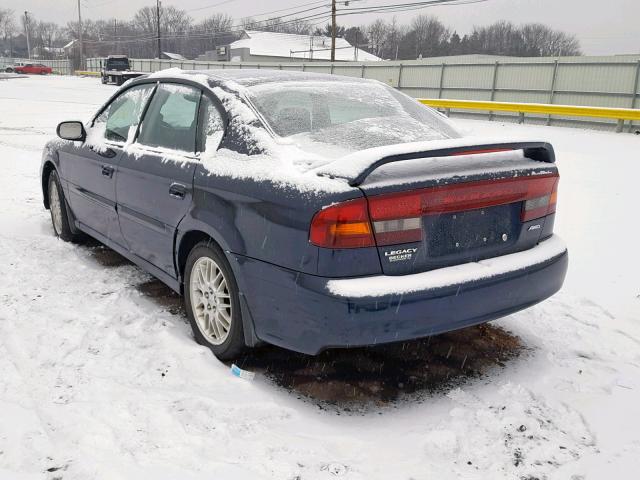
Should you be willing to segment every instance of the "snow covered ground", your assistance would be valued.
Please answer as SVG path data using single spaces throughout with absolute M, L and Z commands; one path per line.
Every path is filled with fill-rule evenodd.
M 470 121 L 459 122 L 469 133 L 493 135 L 531 133 L 550 140 L 556 146 L 561 179 L 556 230 L 570 246 L 570 270 L 564 291 L 540 305 L 494 323 L 518 336 L 527 351 L 501 367 L 458 385 L 359 409 L 319 408 L 317 401 L 300 398 L 260 375 L 252 382 L 233 377 L 227 367 L 194 342 L 181 314 L 136 289 L 150 277 L 127 263 L 106 267 L 95 259 L 95 249 L 66 244 L 53 237 L 49 214 L 42 207 L 38 170 L 42 146 L 62 119 L 86 119 L 114 90 L 92 78 L 32 77 L 0 81 L 0 265 L 3 269 L 0 279 L 0 479 L 333 479 L 483 479 L 487 478 L 560 479 L 636 478 L 640 460 L 640 265 L 637 184 L 640 173 L 640 136 L 579 130 Z

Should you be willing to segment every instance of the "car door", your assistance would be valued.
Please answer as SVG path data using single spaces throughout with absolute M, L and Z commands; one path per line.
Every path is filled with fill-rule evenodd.
M 161 83 L 156 90 L 143 119 L 137 140 L 122 156 L 116 187 L 119 219 L 122 232 L 131 252 L 152 264 L 175 278 L 176 274 L 174 263 L 174 239 L 177 226 L 191 206 L 194 173 L 197 164 L 196 143 L 199 111 L 202 93 L 198 87 L 169 83 Z
M 60 162 L 59 174 L 65 187 L 71 208 L 82 229 L 97 237 L 101 236 L 120 245 L 125 246 L 120 230 L 116 209 L 116 194 L 115 187 L 117 175 L 117 166 L 127 140 L 138 125 L 142 111 L 156 84 L 144 84 L 127 89 L 111 101 L 99 114 L 87 130 L 87 140 L 81 145 L 69 145 L 59 150 Z

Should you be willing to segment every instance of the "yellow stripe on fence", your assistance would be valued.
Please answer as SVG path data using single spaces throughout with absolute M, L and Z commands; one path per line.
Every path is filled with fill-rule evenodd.
M 486 101 L 458 100 L 446 99 L 418 99 L 421 103 L 435 108 L 450 109 L 475 110 L 480 110 L 496 112 L 500 111 L 505 112 L 513 112 L 522 114 L 527 113 L 568 117 L 585 117 L 615 119 L 623 121 L 625 120 L 640 121 L 640 109 L 598 107 L 525 103 L 498 102 Z
M 90 71 L 74 71 L 75 75 L 79 75 L 96 76 L 100 76 L 101 74 L 100 72 Z

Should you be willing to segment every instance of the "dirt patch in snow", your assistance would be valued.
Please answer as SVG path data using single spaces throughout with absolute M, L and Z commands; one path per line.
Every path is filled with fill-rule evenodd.
M 154 299 L 155 302 L 171 313 L 181 315 L 186 318 L 181 296 L 176 293 L 158 279 L 150 277 L 149 280 L 135 285 L 136 289 L 145 296 Z M 89 249 L 92 257 L 101 265 L 105 267 L 118 267 L 126 265 L 133 265 L 130 261 L 118 253 L 95 240 L 91 239 L 86 239 L 82 244 Z
M 92 256 L 98 263 L 106 267 L 115 267 L 132 264 L 128 260 L 113 250 L 107 247 L 95 240 L 91 239 L 87 239 L 83 245 L 89 248 Z
M 137 285 L 136 288 L 144 295 L 152 298 L 160 305 L 165 308 L 170 312 L 174 314 L 183 316 L 186 322 L 186 313 L 183 306 L 182 297 L 175 292 L 159 280 L 152 278 L 151 280 Z
M 347 411 L 373 405 L 383 406 L 408 396 L 421 396 L 448 391 L 467 380 L 480 377 L 493 369 L 502 367 L 526 350 L 520 338 L 494 325 L 484 324 L 419 340 L 364 348 L 328 350 L 315 357 L 288 351 L 274 346 L 266 345 L 249 351 L 235 362 L 239 367 L 262 375 L 278 386 L 321 405 L 338 407 Z M 142 294 L 150 298 L 170 312 L 180 316 L 187 322 L 181 297 L 157 279 L 152 278 L 135 286 Z M 96 261 L 107 268 L 131 264 L 128 260 L 102 244 L 91 240 L 87 245 Z
M 342 407 L 346 409 L 363 407 L 369 405 L 384 405 L 408 396 L 421 396 L 449 390 L 471 378 L 477 378 L 517 357 L 525 348 L 519 338 L 496 326 L 484 324 L 415 341 L 353 349 L 328 350 L 315 357 L 294 353 L 271 346 L 254 349 L 236 362 L 242 368 L 262 374 L 280 386 L 304 397 L 326 404 Z

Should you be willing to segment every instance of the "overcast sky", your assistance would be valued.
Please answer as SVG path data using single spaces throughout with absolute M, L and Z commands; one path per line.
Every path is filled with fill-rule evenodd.
M 467 5 L 432 7 L 418 11 L 398 13 L 372 14 L 338 17 L 338 23 L 348 25 L 363 25 L 380 16 L 389 20 L 395 15 L 401 23 L 408 23 L 415 14 L 426 13 L 436 15 L 446 24 L 461 34 L 468 33 L 474 25 L 481 25 L 504 19 L 518 23 L 537 22 L 575 34 L 581 42 L 584 52 L 590 55 L 632 53 L 640 53 L 640 0 L 486 0 L 485 2 Z M 247 16 L 258 16 L 262 13 L 311 3 L 311 0 L 188 0 L 163 0 L 163 4 L 185 9 L 197 20 L 218 12 L 224 12 L 238 19 Z M 2 0 L 1 5 L 22 13 L 25 9 L 39 19 L 64 23 L 77 17 L 77 0 Z M 108 18 L 129 19 L 138 8 L 149 5 L 155 5 L 155 0 L 81 0 L 84 18 Z M 416 0 L 352 0 L 351 6 L 372 6 L 399 3 L 408 3 Z M 275 15 L 291 13 L 287 11 Z M 325 0 L 328 6 L 331 0 Z

